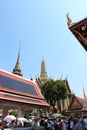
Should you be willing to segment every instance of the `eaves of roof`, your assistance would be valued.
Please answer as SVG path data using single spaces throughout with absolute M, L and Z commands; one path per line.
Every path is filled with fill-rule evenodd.
M 32 98 L 24 96 L 22 96 L 15 94 L 8 93 L 2 92 L 0 92 L 0 100 L 5 100 L 14 102 L 23 103 L 31 105 L 35 105 L 40 106 L 49 107 L 49 104 L 44 101 L 44 100 Z

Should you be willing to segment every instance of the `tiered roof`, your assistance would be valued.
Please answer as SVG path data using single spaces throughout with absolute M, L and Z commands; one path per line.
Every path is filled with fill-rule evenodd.
M 72 98 L 70 102 L 70 104 L 68 108 L 68 112 L 73 112 L 71 113 L 78 112 L 83 112 L 87 111 L 87 100 L 86 100 L 83 98 L 77 96 L 76 97 L 73 93 Z
M 27 104 L 40 106 L 45 107 L 49 107 L 49 104 L 46 103 L 43 96 L 42 95 L 36 83 L 35 82 L 24 78 L 20 76 L 15 75 L 2 70 L 0 70 L 0 99 L 2 100 L 6 100 L 20 103 L 24 103 Z
M 87 18 L 82 19 L 82 20 L 75 23 L 72 23 L 72 21 L 70 21 L 70 17 L 67 18 L 68 22 L 68 26 L 70 30 L 79 42 L 86 51 L 87 51 Z

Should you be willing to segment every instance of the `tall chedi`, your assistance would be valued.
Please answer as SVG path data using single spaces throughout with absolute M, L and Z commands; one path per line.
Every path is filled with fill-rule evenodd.
M 44 58 L 43 59 L 41 63 L 41 68 L 40 79 L 42 82 L 43 83 L 44 83 L 49 80 L 48 77 L 46 69 L 46 66 Z
M 23 75 L 20 68 L 20 46 L 19 49 L 17 60 L 16 63 L 15 68 L 14 68 L 12 73 L 19 76 L 23 76 Z

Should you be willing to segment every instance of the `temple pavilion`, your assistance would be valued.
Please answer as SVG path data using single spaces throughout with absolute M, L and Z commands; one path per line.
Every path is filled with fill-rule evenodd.
M 18 117 L 23 116 L 32 108 L 37 115 L 37 117 L 39 117 L 42 110 L 44 111 L 44 113 L 48 111 L 46 110 L 50 107 L 49 105 L 45 100 L 41 92 L 40 86 L 50 79 L 48 76 L 46 68 L 45 60 L 43 59 L 41 63 L 41 71 L 40 76 L 39 76 L 35 79 L 28 79 L 24 78 L 22 72 L 20 68 L 20 48 L 19 50 L 17 59 L 16 64 L 12 72 L 12 73 L 7 72 L 1 69 L 0 70 L 0 109 L 2 112 L 2 119 L 7 115 L 9 110 L 12 109 L 17 109 L 18 111 Z M 61 112 L 66 109 L 68 110 L 68 112 L 72 113 L 76 111 L 77 112 L 82 112 L 85 110 L 86 113 L 87 105 L 87 99 L 84 93 L 84 99 L 78 97 L 73 94 L 70 88 L 67 78 L 63 79 L 61 77 L 61 79 L 66 85 L 69 95 L 67 99 L 58 101 L 57 104 L 58 112 Z M 68 14 L 67 15 L 67 22 L 68 26 L 71 31 L 80 42 L 83 47 L 87 50 L 87 44 L 86 40 L 87 34 L 86 35 L 87 26 L 86 28 L 87 19 L 82 19 L 84 20 L 77 22 L 79 23 L 73 23 Z
M 40 116 L 40 112 L 41 110 L 45 111 L 49 108 L 49 104 L 47 103 L 42 95 L 37 83 L 36 80 L 31 80 L 24 78 L 23 77 L 22 70 L 21 72 L 20 65 L 20 49 L 19 51 L 17 61 L 15 66 L 12 72 L 12 73 L 7 72 L 1 69 L 0 70 L 0 109 L 2 112 L 2 120 L 8 113 L 9 115 L 8 111 L 11 109 L 14 110 L 12 109 L 17 109 L 18 111 L 18 117 L 24 116 L 25 114 L 26 113 L 32 108 L 37 115 L 35 116 L 39 117 Z

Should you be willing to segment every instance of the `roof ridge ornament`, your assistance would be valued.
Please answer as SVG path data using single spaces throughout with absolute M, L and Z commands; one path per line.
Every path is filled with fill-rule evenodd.
M 67 24 L 69 27 L 72 23 L 72 21 L 69 15 L 69 13 L 66 14 L 67 20 Z

